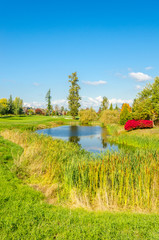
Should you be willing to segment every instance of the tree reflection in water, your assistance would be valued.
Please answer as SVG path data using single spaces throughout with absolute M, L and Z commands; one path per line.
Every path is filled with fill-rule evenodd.
M 77 144 L 80 145 L 79 143 L 80 139 L 81 138 L 77 135 L 79 135 L 78 131 L 78 127 L 76 126 L 70 126 L 70 134 L 69 141 Z
M 103 147 L 103 148 L 107 148 L 107 144 L 108 138 L 107 140 L 108 132 L 106 128 L 102 128 L 101 135 L 101 140 Z
M 69 141 L 77 144 L 80 145 L 79 143 L 80 139 L 80 137 L 74 136 L 70 136 L 69 139 Z

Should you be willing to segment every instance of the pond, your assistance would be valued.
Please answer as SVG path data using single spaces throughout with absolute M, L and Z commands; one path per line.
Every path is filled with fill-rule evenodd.
M 88 151 L 96 153 L 100 153 L 101 151 L 112 150 L 118 151 L 118 145 L 108 143 L 108 133 L 106 128 L 102 128 L 99 126 L 61 126 L 55 128 L 38 130 L 37 133 L 42 134 L 46 134 L 51 136 L 54 138 L 56 138 L 72 142 L 78 144 L 84 149 Z

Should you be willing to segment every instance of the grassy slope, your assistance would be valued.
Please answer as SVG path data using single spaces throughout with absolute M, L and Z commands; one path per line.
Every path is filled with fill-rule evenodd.
M 8 116 L 0 117 L 0 130 L 7 129 L 13 129 L 17 128 L 23 130 L 35 130 L 38 128 L 45 128 L 50 127 L 55 125 L 53 124 L 59 124 L 60 126 L 63 122 L 63 124 L 67 124 L 71 122 L 78 122 L 78 121 L 66 116 L 67 117 L 60 117 L 44 116 L 40 116 L 34 115 L 32 116 Z
M 159 127 L 155 127 L 151 129 L 139 129 L 128 132 L 124 130 L 123 126 L 117 125 L 114 126 L 110 125 L 108 126 L 108 130 L 112 136 L 109 139 L 110 142 L 114 142 L 118 144 L 124 144 L 128 146 L 133 146 L 142 149 L 146 149 L 158 151 L 159 147 Z
M 1 239 L 48 239 L 99 239 L 120 239 L 126 240 L 129 239 L 159 239 L 159 215 L 150 215 L 122 213 L 111 213 L 89 212 L 82 210 L 72 210 L 60 207 L 55 207 L 44 202 L 43 195 L 24 184 L 18 179 L 13 171 L 13 162 L 12 155 L 22 152 L 22 149 L 17 145 L 0 138 L 0 215 L 0 233 Z

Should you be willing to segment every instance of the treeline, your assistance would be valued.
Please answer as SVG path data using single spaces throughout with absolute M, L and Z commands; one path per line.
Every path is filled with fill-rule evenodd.
M 113 110 L 113 106 L 111 103 L 109 109 L 108 108 L 108 99 L 104 105 L 103 104 L 107 98 L 105 97 L 103 97 L 103 102 L 102 100 L 101 106 L 97 112 L 92 108 L 82 109 L 79 112 L 80 122 L 83 124 L 90 124 L 94 121 L 98 121 L 102 124 L 101 125 L 105 126 L 108 124 L 115 124 L 119 123 L 120 119 L 120 114 L 121 110 L 119 109 L 117 105 L 116 106 Z
M 60 109 L 56 104 L 53 110 L 51 103 L 51 90 L 48 91 L 45 98 L 47 107 L 44 109 L 39 108 L 35 109 L 31 108 L 23 108 L 23 100 L 17 97 L 13 100 L 11 94 L 9 99 L 4 98 L 0 99 L 0 115 L 10 114 L 14 114 L 16 115 L 21 114 L 34 115 L 32 114 L 49 115 L 70 115 L 74 118 L 79 116 L 82 124 L 89 124 L 93 121 L 99 120 L 104 126 L 110 123 L 119 123 L 123 125 L 129 120 L 151 120 L 156 123 L 159 119 L 159 77 L 156 77 L 153 83 L 146 86 L 137 96 L 133 103 L 132 108 L 128 103 L 124 103 L 120 110 L 116 104 L 114 109 L 112 103 L 109 104 L 108 98 L 104 96 L 98 111 L 97 112 L 92 108 L 82 109 L 80 102 L 81 98 L 79 95 L 80 86 L 78 84 L 78 78 L 76 72 L 69 76 L 70 90 L 69 88 L 68 105 L 69 111 L 62 106 Z
M 138 93 L 136 100 L 135 98 L 132 107 L 131 107 L 127 104 L 125 104 L 122 106 L 120 118 L 120 124 L 124 125 L 128 120 L 151 120 L 155 123 L 157 123 L 159 119 L 159 77 L 156 77 L 153 83 L 152 84 L 148 84 L 140 93 Z
M 12 96 L 11 94 L 9 98 L 9 99 L 4 98 L 0 99 L 0 113 L 1 115 L 12 114 L 19 115 L 17 114 L 22 114 L 23 112 L 23 100 L 18 97 L 16 97 L 13 101 Z

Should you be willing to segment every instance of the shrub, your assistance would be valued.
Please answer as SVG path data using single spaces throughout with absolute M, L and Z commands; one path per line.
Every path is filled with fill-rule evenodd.
M 79 114 L 80 118 L 80 122 L 83 124 L 88 124 L 92 121 L 95 121 L 97 119 L 97 115 L 94 109 L 92 108 L 84 110 L 80 110 Z
M 100 119 L 100 121 L 102 124 L 102 125 L 106 126 L 108 124 L 114 124 L 119 123 L 120 117 L 120 111 L 118 110 L 105 110 L 103 111 L 102 111 Z
M 153 128 L 153 121 L 147 120 L 128 120 L 125 125 L 125 127 L 124 125 L 125 130 L 129 131 L 135 129 L 151 128 Z
M 35 110 L 35 114 L 42 115 L 43 115 L 43 111 L 39 108 L 38 108 L 36 109 Z

